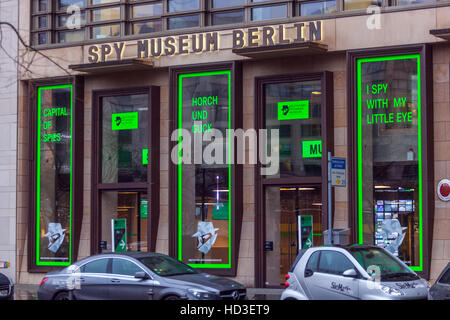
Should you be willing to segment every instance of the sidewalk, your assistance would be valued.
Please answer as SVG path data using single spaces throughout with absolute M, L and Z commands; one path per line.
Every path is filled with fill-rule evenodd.
M 256 288 L 247 288 L 247 294 L 249 300 L 279 300 L 283 289 L 278 289 Z M 37 291 L 40 285 L 15 284 L 15 300 L 37 300 Z

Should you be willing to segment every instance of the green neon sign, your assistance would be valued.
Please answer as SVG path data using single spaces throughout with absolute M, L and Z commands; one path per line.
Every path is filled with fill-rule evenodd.
M 358 243 L 362 245 L 364 241 L 363 204 L 363 150 L 362 146 L 363 138 L 363 126 L 370 126 L 377 125 L 386 128 L 397 125 L 410 126 L 416 121 L 417 125 L 417 150 L 418 176 L 418 200 L 416 204 L 419 214 L 419 263 L 410 267 L 415 271 L 423 271 L 423 239 L 422 198 L 423 183 L 422 178 L 422 152 L 421 129 L 421 77 L 420 54 L 409 54 L 403 55 L 357 59 L 357 66 L 356 77 L 357 85 L 357 108 L 356 112 L 357 124 L 357 176 L 358 186 L 357 191 L 358 207 Z M 410 60 L 414 61 L 416 67 L 417 83 L 417 90 L 412 89 L 412 101 L 408 101 L 402 94 L 393 96 L 389 94 L 389 90 L 392 83 L 385 79 L 376 83 L 367 84 L 363 86 L 363 76 L 362 72 L 364 64 L 389 61 L 397 61 L 400 60 Z M 408 104 L 417 104 L 417 111 L 415 115 L 406 108 Z M 368 110 L 366 116 L 363 116 L 363 110 Z M 368 99 L 363 99 L 363 95 L 367 95 Z M 415 73 L 410 76 L 415 77 Z
M 286 120 L 305 119 L 309 119 L 309 100 L 301 100 L 299 101 L 294 101 L 278 102 L 278 120 Z
M 138 112 L 131 112 L 129 113 L 118 113 L 112 114 L 112 130 L 129 130 L 138 129 Z
M 36 162 L 36 240 L 36 266 L 66 266 L 71 264 L 72 249 L 72 160 L 73 146 L 72 142 L 73 112 L 73 85 L 38 87 L 37 104 L 37 138 L 36 143 L 37 147 Z M 67 189 L 60 187 L 67 183 Z M 57 102 L 64 105 L 56 106 Z M 63 101 L 64 96 L 67 100 Z M 59 150 L 56 152 L 57 145 Z
M 178 129 L 187 129 L 194 133 L 204 133 L 209 131 L 213 128 L 209 118 L 211 108 L 216 108 L 220 105 L 228 108 L 228 129 L 231 128 L 231 70 L 203 72 L 184 74 L 180 75 L 178 79 Z M 201 216 L 201 211 L 212 210 L 211 218 L 213 223 L 218 223 L 218 221 L 228 220 L 228 227 L 226 231 L 228 235 L 227 262 L 225 263 L 204 261 L 201 263 L 185 261 L 189 266 L 196 268 L 210 268 L 231 269 L 231 261 L 231 198 L 228 198 L 228 203 L 219 202 L 202 206 L 196 206 L 193 210 Z M 187 97 L 183 96 L 184 82 L 194 78 L 209 77 L 225 77 L 227 78 L 226 88 L 222 91 L 227 93 L 226 105 L 222 102 L 224 97 L 217 97 L 217 95 L 203 95 L 191 97 Z M 195 236 L 183 234 L 183 183 L 182 178 L 183 170 L 182 157 L 180 152 L 178 170 L 178 242 L 177 255 L 179 260 L 183 261 L 183 249 L 190 246 L 183 246 L 183 235 L 186 241 L 195 241 Z M 231 165 L 228 165 L 227 171 L 228 177 L 228 190 L 231 190 Z M 195 112 L 183 113 L 183 103 L 188 106 L 193 108 Z M 189 127 L 183 127 L 183 121 L 189 120 Z M 195 125 L 193 121 L 202 121 L 201 125 Z M 181 143 L 182 139 L 180 134 L 179 142 Z
M 303 158 L 321 158 L 322 156 L 322 141 L 320 140 L 316 140 L 314 141 L 303 141 L 302 144 L 302 154 Z

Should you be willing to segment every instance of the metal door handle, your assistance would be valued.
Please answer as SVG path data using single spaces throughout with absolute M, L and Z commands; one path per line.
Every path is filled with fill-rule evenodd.
M 120 280 L 118 279 L 112 279 L 111 282 L 114 283 L 120 283 Z

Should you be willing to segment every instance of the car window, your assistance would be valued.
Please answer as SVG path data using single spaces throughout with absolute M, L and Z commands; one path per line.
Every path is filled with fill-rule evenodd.
M 447 270 L 442 276 L 439 280 L 438 283 L 445 284 L 450 284 L 450 268 L 447 269 Z
M 409 274 L 414 275 L 410 269 L 402 265 L 392 257 L 384 252 L 382 249 L 376 248 L 363 248 L 353 247 L 348 249 L 348 250 L 363 268 L 367 271 L 369 267 L 376 267 L 380 268 L 381 276 L 384 279 L 390 275 L 401 274 Z
M 133 262 L 125 259 L 120 259 L 114 258 L 112 262 L 112 272 L 113 274 L 124 275 L 134 276 L 137 272 L 143 271 L 140 267 Z
M 89 262 L 83 265 L 80 269 L 81 273 L 108 273 L 107 270 L 109 259 L 100 259 Z
M 198 271 L 179 261 L 173 258 L 166 256 L 152 256 L 150 257 L 140 258 L 139 261 L 158 275 L 163 276 L 171 276 L 187 274 L 194 274 L 198 273 Z
M 344 271 L 350 269 L 354 269 L 354 266 L 350 260 L 343 254 L 339 252 L 333 251 L 322 251 L 319 262 L 318 272 L 320 272 L 338 275 L 342 275 Z
M 315 272 L 316 271 L 318 271 L 318 264 L 320 251 L 315 251 L 310 257 L 307 263 L 306 268 L 307 269 L 309 269 Z

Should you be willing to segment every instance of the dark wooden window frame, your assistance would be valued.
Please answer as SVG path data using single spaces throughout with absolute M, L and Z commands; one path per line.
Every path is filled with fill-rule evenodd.
M 268 84 L 309 81 L 320 80 L 322 93 L 322 117 L 321 122 L 323 147 L 321 164 L 322 168 L 322 176 L 314 177 L 264 178 L 260 175 L 261 164 L 255 165 L 255 277 L 255 287 L 265 287 L 265 270 L 266 266 L 265 259 L 264 243 L 265 239 L 265 200 L 264 192 L 266 186 L 299 185 L 321 185 L 322 199 L 322 225 L 325 231 L 328 227 L 328 192 L 327 185 L 328 177 L 327 156 L 327 151 L 334 152 L 334 118 L 333 114 L 334 102 L 333 75 L 330 71 L 322 71 L 324 72 L 295 74 L 274 75 L 255 78 L 255 126 L 256 130 L 265 129 L 265 108 L 264 87 Z M 334 203 L 334 190 L 332 193 L 332 206 Z
M 28 88 L 29 101 L 28 110 L 29 117 L 28 121 L 29 141 L 28 145 L 29 159 L 28 169 L 30 174 L 30 183 L 28 219 L 28 227 L 27 270 L 31 273 L 44 273 L 56 270 L 60 270 L 62 266 L 40 266 L 36 265 L 36 185 L 37 178 L 36 161 L 37 153 L 36 144 L 37 134 L 36 130 L 37 112 L 37 100 L 38 88 L 41 87 L 70 84 L 73 86 L 73 110 L 72 121 L 73 125 L 72 130 L 76 133 L 73 137 L 72 190 L 72 227 L 71 234 L 72 250 L 71 261 L 75 262 L 78 256 L 80 238 L 83 215 L 83 195 L 84 149 L 84 78 L 81 76 L 63 77 L 41 80 L 30 81 Z
M 91 254 L 100 253 L 101 227 L 101 193 L 107 191 L 134 191 L 147 192 L 148 201 L 150 202 L 148 209 L 148 228 L 150 235 L 147 240 L 148 248 L 150 252 L 155 252 L 159 222 L 160 184 L 159 186 L 160 174 L 159 166 L 160 159 L 160 87 L 154 86 L 137 88 L 115 89 L 93 91 L 92 128 L 92 167 L 91 184 L 92 188 L 91 193 Z M 101 99 L 104 97 L 132 95 L 135 94 L 148 94 L 148 138 L 149 160 L 150 169 L 147 170 L 147 182 L 133 183 L 111 183 L 105 184 L 101 183 L 101 130 L 102 112 Z
M 422 174 L 423 188 L 422 225 L 423 234 L 422 242 L 423 250 L 423 272 L 416 272 L 425 279 L 429 279 L 430 274 L 432 243 L 434 220 L 434 166 L 433 127 L 433 82 L 432 49 L 430 45 L 414 45 L 355 50 L 347 51 L 347 95 L 348 110 L 347 114 L 348 128 L 348 184 L 349 226 L 351 230 L 351 239 L 353 243 L 357 243 L 358 227 L 358 218 L 357 179 L 357 147 L 356 124 L 356 96 L 357 92 L 356 85 L 356 65 L 357 59 L 364 58 L 410 54 L 420 54 L 421 94 L 421 107 L 422 113 L 421 117 L 422 159 Z
M 178 114 L 178 76 L 187 73 L 228 70 L 231 70 L 231 128 L 234 129 L 242 128 L 242 67 L 240 62 L 235 61 L 230 63 L 196 64 L 184 67 L 172 67 L 169 69 L 170 77 L 170 120 L 169 135 L 178 128 L 177 124 Z M 226 276 L 236 276 L 240 243 L 243 212 L 243 206 L 242 202 L 243 194 L 243 166 L 237 163 L 237 154 L 235 145 L 235 153 L 234 165 L 231 166 L 231 183 L 232 187 L 231 194 L 232 205 L 231 210 L 231 217 L 232 221 L 231 230 L 231 269 L 217 269 L 213 268 L 203 269 L 198 268 L 198 270 L 207 272 L 211 274 Z M 177 258 L 178 222 L 177 202 L 178 182 L 177 166 L 169 160 L 169 253 L 172 257 Z M 171 141 L 169 136 L 169 154 L 178 142 Z

